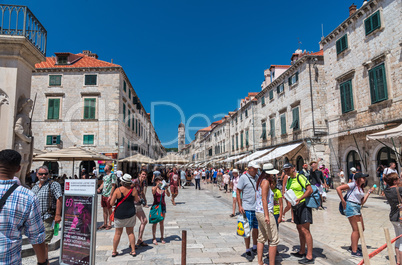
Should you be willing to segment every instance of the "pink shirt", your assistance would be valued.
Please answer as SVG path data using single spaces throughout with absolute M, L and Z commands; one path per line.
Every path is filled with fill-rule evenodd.
M 232 181 L 233 183 L 233 191 L 236 192 L 238 183 L 239 181 L 239 175 L 238 177 L 235 178 L 234 176 Z

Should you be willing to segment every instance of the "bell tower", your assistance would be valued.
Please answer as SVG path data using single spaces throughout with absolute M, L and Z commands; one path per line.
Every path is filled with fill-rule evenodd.
M 185 125 L 182 123 L 180 123 L 178 127 L 178 152 L 179 152 L 184 148 L 185 144 Z

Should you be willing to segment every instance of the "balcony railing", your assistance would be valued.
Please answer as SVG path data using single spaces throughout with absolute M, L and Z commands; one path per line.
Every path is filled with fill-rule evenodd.
M 41 52 L 46 56 L 47 31 L 29 9 L 29 8 L 25 6 L 0 4 L 1 11 L 0 18 L 0 35 L 24 36 Z

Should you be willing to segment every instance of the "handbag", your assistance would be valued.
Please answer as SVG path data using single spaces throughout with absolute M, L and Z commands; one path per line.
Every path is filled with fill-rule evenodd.
M 160 202 L 158 205 L 153 205 L 151 208 L 149 215 L 149 222 L 150 224 L 154 224 L 159 223 L 159 222 L 164 220 L 164 218 L 162 214 L 162 199 L 161 197 Z
M 239 215 L 238 219 L 237 220 L 237 228 L 236 235 L 237 235 L 244 238 L 248 238 L 250 237 L 250 233 L 251 231 L 249 223 L 244 213 L 243 215 Z
M 116 210 L 118 207 L 120 205 L 127 199 L 130 194 L 132 194 L 133 188 L 132 188 L 128 194 L 124 197 L 122 201 L 119 202 L 116 206 L 114 210 L 111 214 L 110 217 L 110 221 L 113 222 L 114 222 L 114 217 Z
M 342 214 L 340 215 L 345 215 L 343 206 L 342 204 L 342 200 L 339 204 L 339 212 Z M 345 202 L 353 192 L 353 191 L 356 187 L 356 184 L 355 186 L 351 191 L 350 193 L 345 194 L 344 198 Z

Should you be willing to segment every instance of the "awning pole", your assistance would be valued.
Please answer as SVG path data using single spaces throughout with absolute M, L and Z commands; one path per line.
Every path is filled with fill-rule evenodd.
M 353 136 L 353 137 L 356 147 L 358 151 L 359 156 L 361 160 L 366 171 L 368 170 L 366 165 L 365 161 L 364 161 L 362 156 L 358 145 L 354 135 Z

